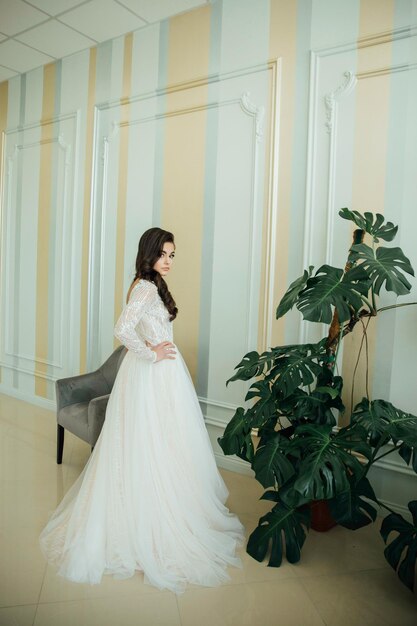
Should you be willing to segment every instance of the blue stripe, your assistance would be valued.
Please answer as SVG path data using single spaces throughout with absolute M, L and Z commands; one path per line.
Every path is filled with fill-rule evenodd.
M 162 116 L 155 121 L 156 128 L 155 133 L 154 177 L 153 194 L 153 226 L 161 226 L 162 201 L 164 162 L 165 118 L 161 115 L 166 112 L 166 94 L 157 97 L 157 114 Z M 160 23 L 159 46 L 158 85 L 158 89 L 164 89 L 167 85 L 168 59 L 169 33 L 169 20 L 165 20 Z
M 14 293 L 13 302 L 13 364 L 17 369 L 19 366 L 19 350 L 20 320 L 20 293 L 21 271 L 21 233 L 22 211 L 22 186 L 17 183 L 16 196 L 16 203 L 15 226 L 14 236 L 15 240 L 14 247 L 14 255 L 15 259 L 14 263 L 13 278 Z M 20 97 L 19 120 L 19 127 L 23 126 L 25 121 L 26 95 L 26 74 L 20 76 Z M 17 160 L 17 181 L 22 181 L 23 164 L 22 153 Z M 13 387 L 18 388 L 19 384 L 19 372 L 13 368 L 12 377 L 12 383 Z M 18 138 L 19 144 L 23 144 L 23 131 L 19 131 Z
M 204 192 L 202 254 L 201 274 L 200 309 L 198 355 L 196 384 L 197 394 L 207 398 L 208 386 L 210 347 L 211 317 L 212 284 L 213 278 L 213 262 L 216 182 L 218 133 L 218 107 L 209 107 L 207 111 Z M 211 8 L 209 71 L 210 75 L 219 73 L 220 67 L 221 38 L 222 30 L 222 2 L 215 2 Z M 218 84 L 210 83 L 208 87 L 208 102 L 215 100 Z

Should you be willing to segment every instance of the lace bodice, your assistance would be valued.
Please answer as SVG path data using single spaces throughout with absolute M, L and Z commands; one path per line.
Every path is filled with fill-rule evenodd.
M 133 288 L 128 302 L 125 306 L 114 328 L 114 334 L 118 340 L 130 350 L 136 353 L 139 358 L 155 362 L 157 354 L 146 345 L 145 340 L 154 345 L 167 341 L 173 342 L 173 334 L 172 323 L 169 319 L 170 315 L 163 302 L 154 283 L 144 279 L 140 279 Z

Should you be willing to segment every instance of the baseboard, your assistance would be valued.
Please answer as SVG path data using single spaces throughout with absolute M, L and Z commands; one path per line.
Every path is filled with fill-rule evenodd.
M 220 453 L 214 452 L 215 457 L 217 466 L 227 470 L 246 475 L 253 477 L 256 475 L 249 464 L 241 459 L 235 456 L 227 456 Z
M 4 384 L 0 383 L 0 393 L 17 399 L 42 408 L 56 412 L 56 402 L 39 396 L 35 396 L 31 394 L 27 394 L 21 391 L 15 390 L 13 388 L 7 387 Z

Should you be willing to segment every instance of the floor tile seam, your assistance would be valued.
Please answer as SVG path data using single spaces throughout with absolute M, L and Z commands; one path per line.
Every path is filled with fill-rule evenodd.
M 386 567 L 382 567 L 373 567 L 362 569 L 347 570 L 338 572 L 331 572 L 320 574 L 314 573 L 306 575 L 302 575 L 300 574 L 296 577 L 301 580 L 308 579 L 313 578 L 311 577 L 318 578 L 322 578 L 331 576 L 332 577 L 338 577 L 347 575 L 362 574 L 362 573 L 380 571 L 382 572 L 387 571 L 392 568 Z
M 248 580 L 233 582 L 224 582 L 222 586 L 235 586 L 241 584 L 251 584 L 271 582 L 275 582 L 287 580 L 296 580 L 299 578 L 294 572 L 289 575 L 280 575 L 277 579 L 273 579 L 267 578 L 263 580 Z
M 168 591 L 149 592 L 145 592 L 138 594 L 138 592 L 134 591 L 115 596 L 107 594 L 108 595 L 90 596 L 79 598 L 67 599 L 44 601 L 39 601 L 37 605 L 60 604 L 66 604 L 83 601 L 115 599 L 127 598 L 131 596 L 138 597 L 145 597 L 156 596 L 161 594 L 166 595 L 169 593 L 174 593 L 167 590 Z
M 13 608 L 17 608 L 27 606 L 35 606 L 37 605 L 37 601 L 32 601 L 34 602 L 27 602 L 14 604 L 8 605 L 0 605 L 0 610 L 5 609 Z
M 302 586 L 308 598 L 309 598 L 318 614 L 323 622 L 324 626 L 330 626 L 330 625 L 326 620 L 319 607 L 316 603 L 314 599 L 305 586 L 301 580 L 301 582 Z
M 248 580 L 236 582 L 225 582 L 218 586 L 214 587 L 210 587 L 202 586 L 199 588 L 186 589 L 187 592 L 200 592 L 201 590 L 218 589 L 227 587 L 228 588 L 233 587 L 233 588 L 244 585 L 257 585 L 271 583 L 277 583 L 286 581 L 291 580 L 299 580 L 295 574 L 294 576 L 283 578 L 279 578 L 275 580 L 268 579 L 266 580 L 260 580 L 252 581 Z
M 178 594 L 173 594 L 175 595 L 175 599 L 177 610 L 178 617 L 180 626 L 184 626 L 182 618 L 181 612 L 178 601 Z

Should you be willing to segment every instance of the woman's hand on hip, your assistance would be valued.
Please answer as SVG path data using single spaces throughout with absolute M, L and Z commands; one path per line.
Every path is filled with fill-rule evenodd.
M 160 343 L 156 345 L 153 345 L 146 341 L 146 345 L 156 352 L 157 357 L 155 362 L 166 359 L 175 359 L 176 350 L 174 345 L 172 342 L 166 341 Z

